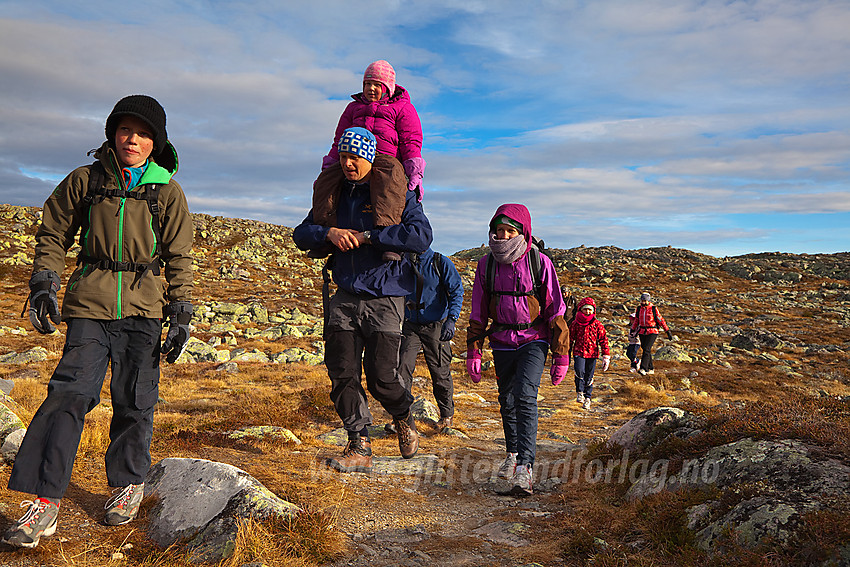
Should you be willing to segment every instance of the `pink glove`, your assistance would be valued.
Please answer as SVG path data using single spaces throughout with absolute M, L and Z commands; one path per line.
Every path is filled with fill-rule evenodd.
M 554 359 L 550 369 L 551 383 L 556 386 L 560 384 L 567 374 L 569 367 L 569 357 L 561 357 L 556 356 L 552 358 Z
M 422 201 L 424 191 L 422 187 L 422 181 L 426 164 L 425 160 L 420 157 L 414 157 L 404 160 L 403 165 L 405 173 L 408 178 L 408 190 L 416 192 L 419 203 Z
M 610 365 L 610 355 L 604 355 L 602 361 L 603 359 L 602 372 L 607 371 Z
M 482 377 L 481 373 L 482 371 L 482 356 L 480 350 L 469 350 L 467 353 L 467 358 L 466 363 L 467 371 L 473 383 L 479 383 Z

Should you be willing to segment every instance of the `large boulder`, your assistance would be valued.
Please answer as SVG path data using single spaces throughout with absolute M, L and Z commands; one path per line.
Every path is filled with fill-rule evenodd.
M 250 517 L 261 521 L 271 517 L 290 518 L 300 512 L 300 508 L 277 497 L 249 474 L 231 465 L 199 459 L 167 458 L 152 467 L 145 480 L 145 496 L 154 495 L 158 500 L 149 513 L 148 536 L 163 548 L 176 543 L 185 543 L 190 550 L 192 559 L 198 562 L 219 562 L 232 553 L 239 520 Z
M 632 485 L 626 495 L 630 499 L 639 499 L 662 490 L 711 487 L 721 495 L 717 498 L 688 509 L 688 527 L 696 532 L 697 545 L 709 551 L 728 526 L 735 529 L 741 542 L 752 545 L 769 536 L 786 543 L 798 525 L 803 514 L 826 507 L 837 498 L 846 498 L 850 487 L 850 467 L 837 460 L 819 456 L 817 448 L 796 440 L 756 441 L 748 438 L 711 449 L 702 457 L 685 461 L 679 473 L 667 476 L 667 467 L 656 467 L 657 474 L 645 475 Z M 737 503 L 730 507 L 731 495 L 742 495 Z

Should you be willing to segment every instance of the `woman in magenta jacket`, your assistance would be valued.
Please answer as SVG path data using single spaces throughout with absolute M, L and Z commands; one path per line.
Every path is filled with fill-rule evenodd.
M 520 204 L 506 204 L 499 207 L 489 225 L 490 253 L 478 262 L 473 285 L 469 327 L 467 331 L 467 370 L 473 382 L 480 381 L 483 340 L 488 336 L 493 353 L 507 455 L 498 472 L 498 477 L 511 480 L 511 493 L 520 496 L 532 494 L 532 472 L 535 455 L 538 419 L 537 396 L 548 352 L 552 349 L 553 359 L 550 372 L 552 384 L 558 385 L 566 375 L 569 364 L 567 324 L 564 320 L 565 306 L 555 269 L 550 259 L 535 249 L 531 236 L 531 218 L 527 208 Z M 531 253 L 540 259 L 539 282 L 535 282 L 531 267 Z M 487 283 L 488 262 L 493 282 Z M 490 318 L 494 323 L 487 328 Z
M 373 133 L 377 139 L 377 152 L 395 157 L 401 162 L 408 180 L 408 189 L 417 193 L 418 201 L 423 200 L 422 180 L 426 163 L 421 156 L 423 136 L 420 119 L 407 91 L 395 82 L 395 71 L 387 61 L 379 60 L 369 64 L 364 74 L 362 92 L 352 95 L 353 101 L 347 106 L 339 120 L 331 150 L 323 159 L 322 170 L 338 162 L 339 157 L 337 147 L 341 135 L 349 127 L 357 126 L 365 128 Z

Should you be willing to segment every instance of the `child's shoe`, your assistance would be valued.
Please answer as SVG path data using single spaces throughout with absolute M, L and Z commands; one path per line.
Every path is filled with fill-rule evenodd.
M 59 505 L 42 498 L 37 497 L 35 501 L 22 501 L 21 507 L 29 506 L 27 512 L 5 532 L 2 538 L 2 542 L 14 547 L 35 548 L 38 544 L 41 537 L 48 537 L 55 533 L 58 522 Z
M 582 392 L 578 392 L 577 395 L 576 401 L 578 404 L 582 404 L 584 401 L 584 393 Z
M 505 460 L 498 470 L 497 475 L 500 478 L 507 479 L 511 479 L 514 475 L 517 467 L 516 463 L 517 457 L 517 453 L 507 453 L 507 456 Z
M 591 408 L 591 398 L 587 396 L 584 400 L 583 405 L 583 409 L 586 410 L 590 410 Z
M 516 470 L 512 480 L 511 494 L 520 497 L 528 496 L 533 494 L 533 474 L 531 464 L 516 465 Z

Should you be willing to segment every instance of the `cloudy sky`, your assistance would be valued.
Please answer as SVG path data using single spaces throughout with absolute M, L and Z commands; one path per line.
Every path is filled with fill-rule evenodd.
M 449 253 L 485 242 L 488 220 L 501 202 L 523 202 L 532 212 L 534 231 L 553 247 L 616 245 L 625 249 L 671 245 L 720 256 L 767 251 L 807 253 L 850 251 L 850 3 L 845 0 L 641 0 L 625 1 L 375 0 L 315 2 L 173 0 L 142 2 L 0 1 L 0 202 L 39 206 L 70 169 L 90 161 L 84 153 L 103 142 L 103 122 L 117 99 L 142 92 L 158 98 L 168 113 L 168 135 L 180 155 L 179 180 L 193 211 L 297 226 L 309 208 L 311 187 L 350 94 L 361 91 L 362 72 L 371 61 L 384 58 L 395 66 L 398 83 L 410 91 L 424 129 L 425 209 L 435 229 L 435 249 Z

